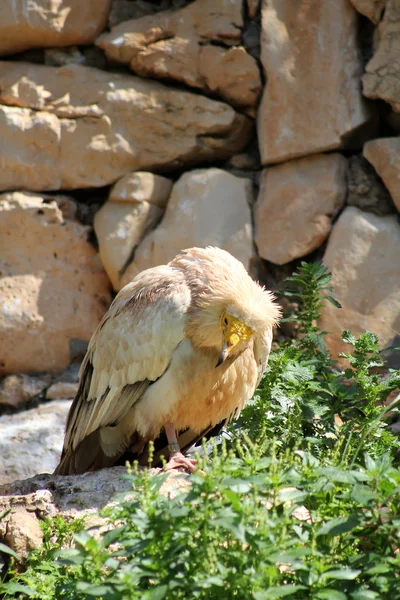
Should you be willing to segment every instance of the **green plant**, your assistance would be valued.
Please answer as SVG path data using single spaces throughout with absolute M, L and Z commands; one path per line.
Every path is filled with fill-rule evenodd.
M 112 528 L 99 536 L 85 530 L 81 522 L 73 530 L 60 519 L 48 525 L 43 547 L 31 554 L 24 573 L 11 572 L 12 580 L 4 580 L 2 589 L 6 599 L 28 596 L 39 599 L 176 600 L 250 599 L 267 600 L 277 598 L 335 600 L 400 600 L 400 496 L 399 441 L 386 426 L 387 415 L 397 409 L 398 398 L 385 408 L 382 404 L 390 392 L 400 387 L 400 372 L 381 373 L 382 364 L 377 337 L 368 332 L 357 338 L 345 331 L 343 338 L 349 345 L 348 369 L 339 370 L 324 346 L 324 335 L 316 324 L 324 297 L 330 293 L 330 276 L 322 265 L 303 265 L 290 280 L 291 292 L 301 300 L 298 314 L 291 318 L 299 319 L 299 339 L 283 343 L 271 355 L 269 367 L 254 399 L 219 442 L 203 449 L 198 472 L 189 478 L 187 488 L 172 499 L 159 493 L 166 475 L 155 476 L 134 466 L 126 475 L 133 483 L 130 497 L 104 512 Z

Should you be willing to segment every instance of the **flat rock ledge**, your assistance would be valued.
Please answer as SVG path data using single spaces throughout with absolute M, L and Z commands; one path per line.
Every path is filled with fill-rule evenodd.
M 127 472 L 126 467 L 122 466 L 74 476 L 56 476 L 48 474 L 38 474 L 31 478 L 12 482 L 0 486 L 0 524 L 0 541 L 15 551 L 23 562 L 29 551 L 41 545 L 43 536 L 39 521 L 59 514 L 67 521 L 84 516 L 86 527 L 105 528 L 106 520 L 99 514 L 100 510 L 117 502 L 132 490 L 132 482 L 124 477 Z M 159 490 L 161 494 L 172 497 L 189 486 L 188 475 L 177 471 L 171 471 Z M 165 475 L 162 469 L 150 469 L 153 476 Z

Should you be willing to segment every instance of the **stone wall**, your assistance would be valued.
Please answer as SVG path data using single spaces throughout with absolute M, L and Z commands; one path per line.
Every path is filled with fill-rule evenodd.
M 71 396 L 77 380 L 55 374 L 81 359 L 87 342 L 110 302 L 112 294 L 143 269 L 166 262 L 184 247 L 210 244 L 225 247 L 273 289 L 300 259 L 323 258 L 333 273 L 334 294 L 343 305 L 343 310 L 326 307 L 322 320 L 331 350 L 339 353 L 341 329 L 376 331 L 384 345 L 395 343 L 400 331 L 400 66 L 400 0 L 160 0 L 40 0 L 29 4 L 3 0 L 0 7 L 0 358 L 0 412 L 28 406 L 31 398 Z M 51 373 L 40 383 L 14 373 Z

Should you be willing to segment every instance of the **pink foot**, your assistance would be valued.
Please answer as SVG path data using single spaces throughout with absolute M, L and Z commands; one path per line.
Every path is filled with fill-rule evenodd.
M 190 473 L 194 473 L 196 469 L 197 461 L 193 459 L 186 457 L 180 452 L 175 452 L 170 455 L 170 458 L 164 469 L 167 471 L 174 469 L 183 468 L 190 472 Z

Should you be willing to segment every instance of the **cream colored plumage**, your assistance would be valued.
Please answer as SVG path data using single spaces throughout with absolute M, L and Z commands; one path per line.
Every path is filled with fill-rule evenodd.
M 144 271 L 120 291 L 91 339 L 80 373 L 80 386 L 68 417 L 62 457 L 55 473 L 62 474 L 79 473 L 116 464 L 125 454 L 145 464 L 148 456 L 148 441 L 155 440 L 157 461 L 166 450 L 165 431 L 171 454 L 183 458 L 175 443 L 184 451 L 205 435 L 212 435 L 228 420 L 240 411 L 254 392 L 266 366 L 272 340 L 272 329 L 280 315 L 280 309 L 273 301 L 273 296 L 252 280 L 240 262 L 221 249 L 208 247 L 186 250 L 176 256 L 169 264 Z

